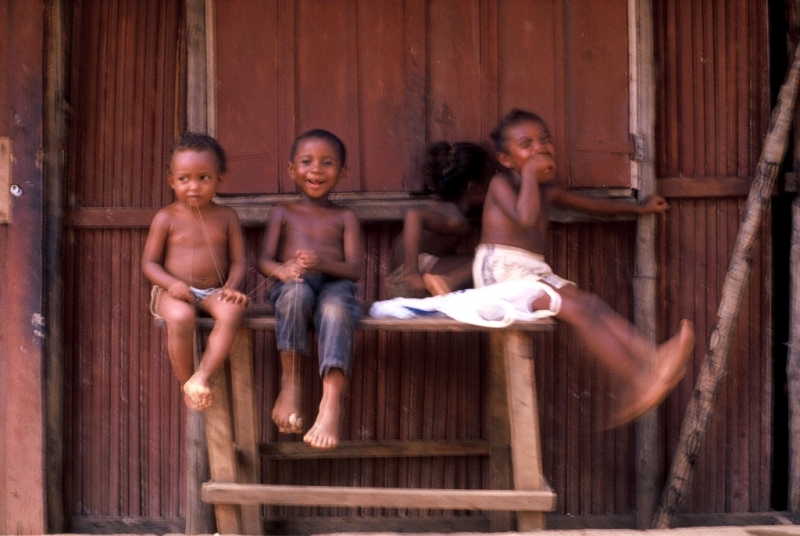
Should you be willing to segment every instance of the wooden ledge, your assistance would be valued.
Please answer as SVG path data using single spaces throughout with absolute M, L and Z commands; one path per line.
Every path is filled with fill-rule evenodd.
M 408 319 L 395 319 L 364 317 L 359 323 L 357 329 L 364 330 L 402 331 L 421 332 L 469 332 L 484 331 L 520 332 L 551 331 L 555 323 L 549 319 L 536 321 L 516 322 L 507 327 L 499 328 L 492 328 L 474 325 L 458 321 L 448 317 L 440 317 L 416 317 Z M 245 317 L 242 327 L 255 330 L 275 330 L 275 319 L 271 316 Z M 213 327 L 214 321 L 210 318 L 199 318 L 198 323 L 199 328 L 208 329 Z
M 258 504 L 275 505 L 404 508 L 435 509 L 459 509 L 534 512 L 553 511 L 556 507 L 556 494 L 547 486 L 542 490 L 470 490 L 389 488 L 334 486 L 304 486 L 214 483 L 210 482 L 202 485 L 202 500 L 207 503 L 253 505 Z

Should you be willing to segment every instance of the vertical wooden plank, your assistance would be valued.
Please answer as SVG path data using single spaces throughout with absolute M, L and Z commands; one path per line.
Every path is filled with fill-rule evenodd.
M 542 466 L 539 431 L 539 420 L 535 378 L 532 358 L 527 347 L 528 334 L 517 332 L 507 332 L 504 336 L 504 359 L 505 363 L 510 436 L 510 442 L 514 489 L 538 490 L 543 488 Z M 542 512 L 517 512 L 517 529 L 524 532 L 544 529 L 544 517 Z
M 358 2 L 357 17 L 357 69 L 358 115 L 361 128 L 370 129 L 368 134 L 363 132 L 358 136 L 362 151 L 361 189 L 371 191 L 402 191 L 406 166 L 414 154 L 422 152 L 425 146 L 424 136 L 415 139 L 412 146 L 406 145 L 409 140 L 406 134 L 406 59 L 407 47 L 405 43 L 404 4 L 401 0 L 363 0 Z
M 212 481 L 222 483 L 236 482 L 237 474 L 236 454 L 234 449 L 233 420 L 227 388 L 224 368 L 217 371 L 211 378 L 209 385 L 213 391 L 214 403 L 204 412 L 209 464 Z M 242 526 L 239 506 L 227 504 L 216 504 L 214 508 L 217 528 L 217 532 L 225 534 L 242 534 Z
M 420 173 L 422 155 L 418 152 L 414 152 L 414 148 L 423 146 L 429 140 L 426 127 L 426 118 L 429 112 L 426 90 L 427 86 L 427 64 L 428 52 L 426 47 L 428 27 L 426 14 L 427 0 L 406 0 L 403 4 L 404 35 L 405 51 L 404 57 L 405 75 L 405 107 L 404 144 L 407 149 L 411 147 L 411 154 L 407 155 L 403 185 L 405 189 L 413 191 L 422 189 L 423 179 Z
M 455 0 L 430 0 L 428 4 L 429 24 L 427 28 L 428 36 L 437 36 L 427 42 L 428 66 L 428 90 L 427 97 L 430 104 L 427 120 L 427 128 L 430 140 L 480 140 L 486 133 L 481 131 L 481 113 L 482 107 L 480 91 L 481 85 L 479 5 L 475 2 L 466 3 Z
M 9 533 L 44 533 L 46 529 L 45 460 L 45 415 L 42 371 L 45 362 L 44 345 L 45 284 L 43 267 L 47 261 L 44 257 L 44 222 L 45 188 L 40 159 L 42 143 L 44 71 L 42 62 L 45 31 L 43 16 L 46 3 L 39 1 L 13 0 L 8 7 L 5 27 L 7 33 L 3 40 L 7 55 L 2 62 L 8 70 L 1 76 L 11 114 L 3 118 L 0 129 L 13 140 L 14 154 L 11 173 L 21 188 L 21 195 L 13 200 L 14 220 L 4 230 L 8 257 L 3 259 L 5 295 L 8 300 L 0 335 L 9 351 L 4 358 L 2 385 L 6 402 L 0 438 L 5 441 L 4 458 L 0 462 L 6 466 L 0 488 L 6 516 L 0 520 L 0 530 Z
M 239 329 L 229 355 L 231 375 L 232 403 L 235 435 L 237 472 L 237 482 L 252 484 L 258 483 L 260 479 L 260 461 L 256 436 L 256 425 L 254 412 L 256 405 L 253 380 L 253 356 L 252 331 L 244 329 Z M 261 534 L 263 530 L 259 505 L 241 505 L 242 530 L 246 534 Z
M 509 411 L 506 372 L 507 365 L 504 353 L 505 345 L 504 334 L 497 332 L 490 332 L 489 337 L 490 343 L 490 372 L 491 382 L 489 386 L 490 406 L 490 489 L 511 489 L 513 484 L 511 466 Z M 490 515 L 490 531 L 495 532 L 507 532 L 513 530 L 513 518 L 510 512 L 492 511 Z
M 362 174 L 359 135 L 359 111 L 357 89 L 358 71 L 357 64 L 351 59 L 357 57 L 356 32 L 356 3 L 344 0 L 317 2 L 305 0 L 298 2 L 295 25 L 295 82 L 298 134 L 312 128 L 324 128 L 330 130 L 341 138 L 348 150 L 348 177 L 337 185 L 337 191 L 359 191 Z M 326 20 L 324 26 L 318 23 Z
M 218 138 L 228 154 L 229 160 L 228 180 L 221 191 L 225 193 L 278 193 L 278 179 L 285 171 L 285 164 L 288 159 L 288 146 L 282 146 L 278 135 L 282 101 L 281 84 L 285 59 L 278 57 L 281 32 L 287 31 L 279 27 L 279 13 L 293 9 L 293 3 L 259 2 L 248 0 L 236 0 L 232 2 L 221 2 L 214 10 L 214 26 L 207 34 L 215 36 L 216 49 L 208 56 L 215 58 L 216 70 L 211 78 L 215 83 L 216 96 L 209 95 L 209 104 L 216 103 L 216 118 Z

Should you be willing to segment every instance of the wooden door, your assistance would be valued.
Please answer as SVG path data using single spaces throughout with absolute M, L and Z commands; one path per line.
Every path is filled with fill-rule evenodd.
M 561 180 L 574 187 L 630 187 L 627 0 L 546 2 L 477 0 L 343 0 L 283 2 L 261 2 L 257 0 L 229 0 L 215 3 L 214 34 L 215 44 L 216 132 L 232 161 L 227 193 L 294 192 L 285 171 L 292 139 L 307 129 L 319 127 L 338 133 L 348 148 L 349 177 L 339 191 L 396 191 L 421 189 L 418 160 L 427 143 L 438 139 L 484 141 L 500 116 L 516 106 L 542 114 L 555 136 Z

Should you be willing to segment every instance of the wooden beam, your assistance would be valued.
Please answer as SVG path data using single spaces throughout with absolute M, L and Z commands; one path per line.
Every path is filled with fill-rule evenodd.
M 792 204 L 791 214 L 792 222 L 790 257 L 789 341 L 786 364 L 789 426 L 789 459 L 787 509 L 792 512 L 800 514 L 800 271 L 796 269 L 800 264 L 800 196 L 795 195 Z M 793 173 L 787 173 L 786 190 L 798 193 L 800 189 L 798 173 L 800 169 L 800 109 L 795 105 L 792 165 Z M 800 43 L 800 0 L 786 0 L 790 52 Z
M 632 80 L 631 85 L 631 132 L 641 143 L 637 161 L 632 159 L 632 177 L 636 177 L 640 202 L 656 192 L 655 161 L 655 123 L 656 117 L 655 92 L 655 69 L 652 0 L 629 0 L 629 26 Z M 637 217 L 636 240 L 633 280 L 634 322 L 643 335 L 652 342 L 656 342 L 658 321 L 657 316 L 657 300 L 656 215 L 648 214 Z M 657 409 L 652 409 L 636 421 L 636 528 L 644 529 L 649 527 L 658 502 L 660 449 Z
M 203 485 L 203 501 L 216 504 L 256 504 L 314 506 L 449 509 L 538 511 L 551 511 L 555 509 L 556 495 L 550 490 L 478 490 L 385 488 L 363 487 L 266 485 L 230 484 L 211 482 Z
M 347 458 L 380 458 L 395 457 L 399 458 L 441 456 L 488 456 L 490 452 L 489 442 L 484 440 L 436 440 L 398 441 L 340 441 L 336 449 L 321 449 L 315 448 L 303 442 L 282 442 L 262 444 L 260 448 L 260 455 L 275 459 L 324 459 Z

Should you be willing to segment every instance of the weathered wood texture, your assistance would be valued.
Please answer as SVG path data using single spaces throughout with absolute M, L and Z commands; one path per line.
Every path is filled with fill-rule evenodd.
M 734 177 L 751 182 L 769 121 L 769 97 L 766 2 L 729 2 L 723 3 L 656 0 L 654 4 L 656 61 L 660 68 L 657 92 L 657 176 L 662 177 Z M 712 422 L 697 464 L 694 485 L 683 510 L 689 512 L 728 512 L 763 511 L 769 507 L 771 462 L 772 337 L 771 239 L 769 225 L 761 225 L 748 292 L 734 330 L 729 371 L 718 393 L 718 413 Z M 675 330 L 681 317 L 694 319 L 698 346 L 687 376 L 664 406 L 666 419 L 665 444 L 668 465 L 677 443 L 681 424 L 713 326 L 744 203 L 743 198 L 727 197 L 722 187 L 718 197 L 674 200 L 661 231 L 659 262 L 661 269 L 659 295 L 662 299 L 661 338 Z M 762 221 L 770 222 L 769 212 Z
M 47 303 L 45 265 L 59 260 L 46 257 L 44 249 L 45 233 L 44 226 L 45 184 L 41 161 L 44 90 L 44 46 L 45 26 L 43 1 L 9 0 L 0 4 L 0 138 L 9 138 L 13 157 L 9 160 L 11 180 L 21 188 L 10 201 L 11 223 L 0 224 L 0 272 L 4 310 L 0 326 L 0 389 L 3 393 L 0 411 L 0 532 L 31 534 L 46 532 L 45 435 L 44 379 L 42 373 L 45 365 L 44 324 Z
M 351 151 L 351 177 L 344 190 L 415 190 L 421 185 L 414 163 L 426 139 L 483 137 L 498 115 L 515 104 L 541 110 L 552 125 L 563 170 L 577 149 L 569 148 L 567 105 L 566 73 L 548 80 L 524 62 L 542 56 L 564 59 L 567 10 L 559 3 L 477 1 L 457 11 L 446 1 L 381 3 L 381 7 L 401 7 L 406 24 L 401 55 L 397 30 L 370 1 L 348 9 L 325 8 L 325 3 L 297 2 L 294 9 L 276 13 L 273 26 L 235 28 L 257 45 L 277 32 L 273 58 L 285 76 L 274 78 L 278 88 L 234 104 L 221 85 L 217 96 L 219 132 L 242 125 L 241 137 L 222 138 L 232 153 L 232 173 L 265 175 L 271 182 L 257 191 L 291 191 L 283 163 L 294 133 L 314 125 L 340 132 Z M 69 516 L 181 517 L 184 500 L 183 406 L 162 339 L 147 313 L 149 289 L 138 268 L 146 230 L 138 225 L 66 228 L 65 397 L 65 496 Z M 700 342 L 708 336 L 743 202 L 726 180 L 749 181 L 766 125 L 768 109 L 765 2 L 718 3 L 660 0 L 654 1 L 658 90 L 656 176 L 687 177 L 704 185 L 695 198 L 672 199 L 670 213 L 658 219 L 659 340 L 676 330 L 681 317 L 694 319 Z M 176 86 L 180 37 L 179 2 L 70 0 L 72 45 L 70 87 L 73 134 L 69 148 L 68 222 L 73 209 L 129 210 L 136 221 L 172 200 L 163 176 L 165 151 L 180 126 L 182 91 Z M 362 332 L 357 336 L 354 380 L 347 397 L 344 439 L 485 439 L 492 419 L 485 398 L 488 379 L 488 345 L 484 335 Z M 634 427 L 600 433 L 590 431 L 609 403 L 605 381 L 581 358 L 582 350 L 564 325 L 535 341 L 544 471 L 558 496 L 557 514 L 630 513 L 634 508 Z M 762 511 L 769 509 L 771 365 L 770 235 L 764 231 L 746 308 L 742 311 L 731 356 L 731 370 L 720 392 L 721 409 L 697 468 L 696 491 L 685 507 L 691 512 Z M 490 483 L 488 463 L 478 455 L 431 459 L 263 460 L 262 483 L 484 488 Z M 600 296 L 623 314 L 631 315 L 634 226 L 631 222 L 555 224 L 549 257 L 554 270 Z M 298 90 L 341 74 L 328 65 L 322 73 L 310 72 L 316 62 L 295 61 L 327 47 L 325 34 L 291 39 L 287 28 L 317 13 L 322 8 L 355 57 L 366 102 L 350 108 L 354 96 L 333 83 L 336 106 L 304 99 Z M 261 334 L 254 340 L 258 439 L 282 442 L 268 416 L 277 392 L 277 360 L 273 335 Z M 400 230 L 397 223 L 383 222 L 366 226 L 367 260 L 361 298 L 376 300 L 388 268 L 390 243 Z M 695 362 L 686 379 L 664 405 L 664 452 L 672 453 L 695 374 Z M 395 510 L 335 507 L 271 507 L 270 514 L 298 520 L 305 516 L 369 516 L 399 513 Z M 254 269 L 261 229 L 247 229 L 249 264 L 246 291 L 265 289 Z M 320 392 L 314 364 L 301 364 L 307 383 L 303 411 L 314 414 Z M 402 79 L 403 93 L 393 84 L 369 84 L 379 48 L 397 60 L 385 60 L 386 80 Z M 428 72 L 425 65 L 433 51 L 446 48 L 445 35 L 469 36 L 464 49 L 441 50 L 443 64 Z M 278 131 L 269 135 L 244 120 L 271 108 Z M 375 42 L 348 29 L 386 24 L 386 35 Z M 239 65 L 242 76 L 263 77 L 266 60 Z M 418 101 L 423 87 L 432 87 L 428 109 Z M 580 121 L 600 127 L 606 120 L 588 113 Z M 506 74 L 500 78 L 475 71 L 479 64 Z M 244 171 L 259 159 L 268 172 Z M 596 85 L 583 81 L 576 90 L 590 90 Z M 217 43 L 220 56 L 233 43 Z M 389 112 L 373 119 L 386 101 Z M 227 16 L 217 4 L 218 24 Z M 401 510 L 415 518 L 425 512 Z M 584 8 L 572 2 L 572 15 Z M 548 33 L 536 30 L 543 20 Z

